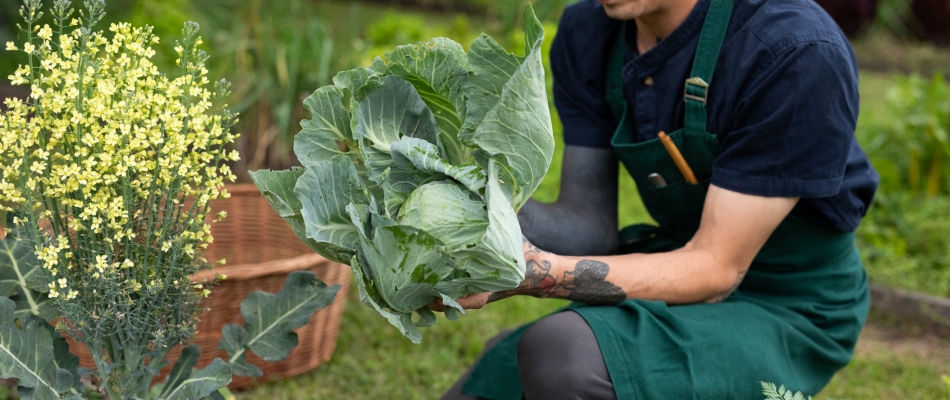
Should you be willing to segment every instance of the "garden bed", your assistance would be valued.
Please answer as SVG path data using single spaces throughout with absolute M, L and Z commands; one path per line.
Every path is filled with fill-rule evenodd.
M 942 337 L 950 337 L 950 299 L 938 297 L 922 293 L 888 287 L 883 285 L 871 284 L 872 302 L 872 312 L 876 313 L 879 317 L 893 322 L 904 331 L 912 332 L 916 331 L 932 333 Z

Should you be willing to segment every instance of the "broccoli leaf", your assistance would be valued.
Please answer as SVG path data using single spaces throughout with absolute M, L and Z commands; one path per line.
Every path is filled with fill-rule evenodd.
M 241 303 L 241 312 L 245 322 L 245 328 L 235 324 L 228 324 L 222 330 L 222 339 L 218 346 L 229 353 L 229 363 L 236 374 L 242 375 L 259 376 L 261 370 L 246 362 L 246 350 L 250 349 L 256 355 L 266 361 L 276 362 L 285 359 L 298 343 L 297 335 L 293 331 L 307 324 L 315 311 L 326 307 L 332 302 L 340 288 L 340 285 L 328 286 L 311 271 L 295 271 L 288 276 L 282 289 L 276 294 L 256 291 L 247 296 Z
M 231 382 L 232 376 L 231 367 L 225 362 L 219 358 L 215 358 L 209 365 L 180 382 L 178 386 L 167 395 L 164 399 L 173 400 L 182 400 L 199 399 L 207 397 L 213 393 L 224 387 Z
M 62 398 L 68 392 L 74 389 L 77 377 L 67 370 L 56 365 L 71 365 L 72 360 L 57 360 L 51 330 L 43 325 L 48 325 L 45 320 L 27 315 L 21 319 L 22 329 L 16 326 L 14 313 L 16 306 L 12 300 L 0 296 L 0 378 L 14 378 L 18 380 L 20 398 L 41 400 Z
M 51 319 L 58 316 L 58 311 L 48 303 L 47 287 L 50 278 L 48 272 L 44 270 L 32 247 L 25 238 L 21 239 L 25 234 L 18 228 L 11 231 L 0 243 L 0 296 L 10 297 L 16 304 L 16 318 L 29 314 L 39 316 L 45 319 Z

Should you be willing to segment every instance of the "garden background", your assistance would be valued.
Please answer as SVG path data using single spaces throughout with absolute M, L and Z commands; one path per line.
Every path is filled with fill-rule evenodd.
M 314 89 L 327 84 L 337 71 L 363 65 L 397 45 L 446 36 L 466 45 L 484 31 L 511 49 L 523 49 L 519 17 L 528 0 L 388 0 L 366 1 L 296 0 L 110 0 L 107 21 L 128 21 L 136 25 L 151 24 L 163 40 L 157 63 L 173 63 L 172 48 L 185 20 L 198 21 L 212 54 L 210 77 L 230 79 L 234 85 L 231 106 L 243 115 L 237 128 L 243 135 L 237 146 L 243 159 L 233 169 L 239 173 L 262 168 L 283 169 L 295 164 L 291 143 L 305 114 L 301 103 Z M 882 187 L 858 235 L 872 283 L 950 298 L 950 122 L 950 88 L 941 77 L 950 70 L 950 47 L 939 47 L 950 42 L 950 9 L 944 9 L 944 25 L 930 23 L 933 13 L 919 7 L 946 2 L 886 0 L 871 8 L 872 1 L 838 1 L 841 25 L 854 33 L 852 42 L 859 60 L 862 102 L 857 136 L 882 176 Z M 413 345 L 370 309 L 360 306 L 353 290 L 344 316 L 336 354 L 327 364 L 308 374 L 235 394 L 239 399 L 271 399 L 436 398 L 468 367 L 487 339 L 499 331 L 535 319 L 563 305 L 559 301 L 513 298 L 470 313 L 455 323 L 442 322 L 426 330 L 423 345 Z M 879 399 L 890 398 L 950 399 L 950 364 L 950 339 L 886 313 L 874 313 L 851 365 L 841 371 L 819 398 Z M 621 225 L 650 220 L 640 203 L 633 182 L 625 173 L 621 175 Z M 560 173 L 560 125 L 551 100 L 557 146 L 553 167 L 534 197 L 542 201 L 556 200 Z M 532 2 L 546 27 L 546 47 L 556 33 L 558 17 L 570 0 L 538 0 Z M 15 41 L 18 0 L 0 0 L 0 43 Z M 0 51 L 0 77 L 8 76 L 22 59 Z M 24 96 L 23 90 L 0 79 L 0 97 Z M 0 399 L 8 395 L 0 387 Z

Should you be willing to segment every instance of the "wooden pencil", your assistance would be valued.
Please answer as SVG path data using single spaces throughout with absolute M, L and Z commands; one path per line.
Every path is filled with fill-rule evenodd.
M 658 136 L 664 146 L 674 161 L 676 165 L 688 183 L 693 184 L 698 184 L 698 181 L 693 172 L 673 141 L 665 132 L 661 131 Z

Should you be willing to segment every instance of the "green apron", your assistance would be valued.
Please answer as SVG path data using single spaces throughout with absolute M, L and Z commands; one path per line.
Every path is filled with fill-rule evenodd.
M 618 399 L 762 399 L 759 381 L 772 382 L 811 394 L 821 391 L 836 371 L 848 363 L 866 317 L 870 301 L 866 275 L 852 234 L 816 227 L 790 215 L 781 223 L 758 254 L 738 290 L 722 303 L 669 306 L 660 301 L 628 300 L 614 306 L 589 306 L 575 302 L 566 308 L 579 313 L 594 331 Z M 690 79 L 685 82 L 685 128 L 669 134 L 693 170 L 700 184 L 688 184 L 658 139 L 635 143 L 634 129 L 623 94 L 621 73 L 624 63 L 625 46 L 623 29 L 616 41 L 608 71 L 607 100 L 619 125 L 611 142 L 619 158 L 635 180 L 644 205 L 660 226 L 634 225 L 620 231 L 621 253 L 650 253 L 672 251 L 688 242 L 698 229 L 714 161 L 721 149 L 717 135 L 706 132 L 706 96 L 734 3 L 730 0 L 712 0 L 699 40 Z M 516 400 L 523 397 L 517 369 L 516 350 L 519 339 L 530 325 L 524 325 L 488 351 L 467 380 L 462 392 L 476 397 L 497 400 Z M 658 172 L 669 184 L 658 189 L 646 177 Z

